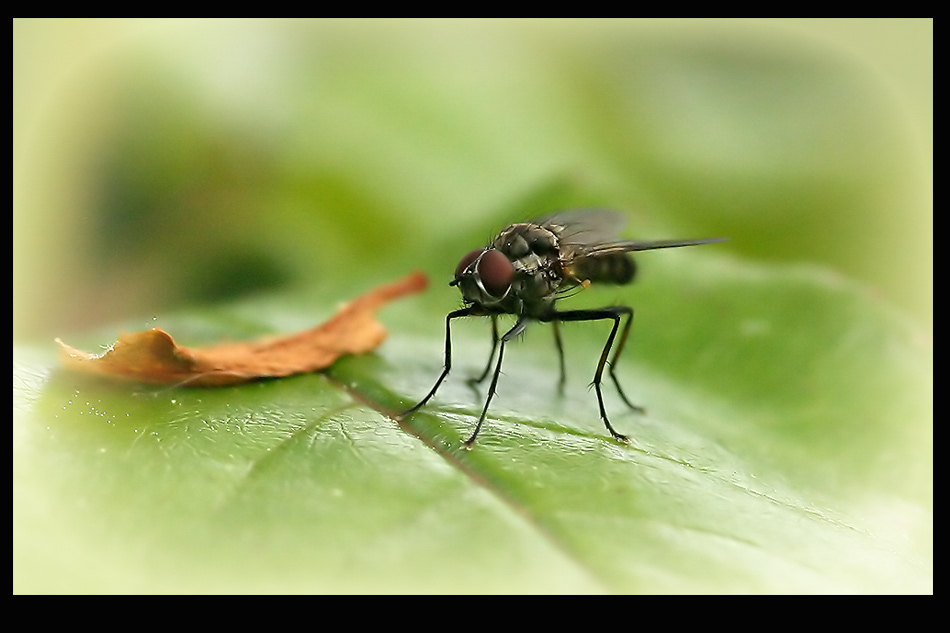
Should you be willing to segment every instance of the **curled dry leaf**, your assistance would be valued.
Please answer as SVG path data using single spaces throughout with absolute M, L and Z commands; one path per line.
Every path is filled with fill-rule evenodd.
M 426 276 L 417 272 L 398 281 L 378 287 L 342 307 L 332 318 L 315 328 L 291 335 L 248 342 L 227 343 L 197 348 L 178 346 L 169 334 L 158 328 L 140 332 L 123 334 L 104 354 L 93 355 L 68 346 L 59 339 L 61 361 L 66 367 L 84 372 L 156 384 L 178 384 L 204 387 L 229 385 L 267 377 L 279 377 L 316 371 L 326 368 L 342 355 L 364 353 L 375 349 L 384 339 L 387 333 L 375 317 L 375 312 L 390 300 L 421 291 L 427 286 Z

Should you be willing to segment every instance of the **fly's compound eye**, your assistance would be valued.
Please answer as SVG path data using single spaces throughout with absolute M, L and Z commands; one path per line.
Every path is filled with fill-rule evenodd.
M 458 280 L 459 278 L 465 271 L 486 249 L 476 249 L 466 254 L 459 262 L 455 271 L 455 279 Z
M 514 273 L 514 269 L 510 260 L 502 253 L 493 249 L 488 249 L 480 258 L 477 264 L 477 272 L 483 288 L 493 297 L 498 298 L 504 297 L 510 288 Z
M 470 252 L 463 257 L 457 266 L 454 279 L 450 285 L 457 285 L 465 273 L 474 265 L 474 275 L 483 291 L 495 298 L 503 298 L 509 290 L 514 274 L 514 268 L 508 258 L 499 251 L 492 249 L 478 249 Z

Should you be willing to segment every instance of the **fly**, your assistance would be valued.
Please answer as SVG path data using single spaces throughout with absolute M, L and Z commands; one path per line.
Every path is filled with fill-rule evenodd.
M 465 306 L 446 315 L 444 368 L 436 383 L 422 400 L 403 413 L 402 418 L 422 408 L 435 394 L 451 369 L 451 323 L 454 319 L 471 316 L 489 316 L 492 320 L 493 345 L 485 371 L 473 382 L 480 382 L 490 373 L 496 349 L 498 353 L 485 403 L 473 433 L 465 442 L 466 447 L 472 446 L 481 428 L 496 389 L 506 344 L 524 331 L 531 321 L 552 322 L 560 366 L 560 386 L 565 382 L 563 347 L 558 326 L 560 322 L 611 320 L 613 324 L 596 368 L 592 384 L 597 396 L 600 416 L 612 437 L 625 443 L 630 439 L 614 429 L 607 416 L 601 388 L 602 377 L 609 358 L 610 377 L 623 401 L 634 411 L 643 412 L 627 398 L 615 374 L 616 363 L 624 348 L 631 328 L 633 310 L 629 306 L 617 305 L 593 309 L 557 310 L 556 301 L 570 291 L 588 287 L 593 283 L 627 284 L 633 280 L 637 268 L 629 252 L 696 245 L 723 241 L 719 238 L 687 240 L 634 241 L 617 237 L 626 222 L 619 213 L 601 209 L 584 209 L 564 212 L 509 226 L 498 234 L 487 247 L 474 250 L 463 256 L 449 285 L 459 287 Z M 516 316 L 516 325 L 498 337 L 497 316 L 506 314 Z M 609 356 L 623 320 L 624 324 L 613 357 Z

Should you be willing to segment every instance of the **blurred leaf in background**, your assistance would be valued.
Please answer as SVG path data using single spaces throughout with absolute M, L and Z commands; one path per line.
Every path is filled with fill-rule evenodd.
M 932 591 L 932 20 L 43 20 L 14 22 L 14 591 Z M 579 205 L 623 210 L 633 238 L 729 236 L 728 245 L 642 256 L 638 286 L 579 295 L 575 305 L 631 302 L 638 313 L 622 374 L 649 411 L 618 422 L 638 443 L 628 450 L 606 441 L 585 385 L 605 333 L 575 326 L 567 331 L 571 385 L 563 400 L 554 396 L 548 331 L 536 327 L 508 357 L 495 413 L 474 452 L 456 451 L 481 402 L 462 380 L 486 360 L 486 324 L 458 326 L 459 365 L 431 408 L 400 426 L 387 416 L 424 394 L 440 369 L 444 316 L 459 300 L 445 282 L 460 257 L 512 221 Z M 383 312 L 392 336 L 379 353 L 338 363 L 330 373 L 219 391 L 131 392 L 54 371 L 54 335 L 92 347 L 114 341 L 116 329 L 175 328 L 188 344 L 301 329 L 331 315 L 338 302 L 416 269 L 429 273 L 433 290 Z
M 921 120 L 931 106 L 928 96 L 895 92 L 897 77 L 855 58 L 863 37 L 896 37 L 895 53 L 910 57 L 901 69 L 931 62 L 925 47 L 930 21 L 831 21 L 340 21 L 16 20 L 15 34 L 15 324 L 19 332 L 36 333 L 113 316 L 149 313 L 165 306 L 211 301 L 290 284 L 320 284 L 347 268 L 356 277 L 395 259 L 449 267 L 459 246 L 498 230 L 516 212 L 539 213 L 552 206 L 610 204 L 631 214 L 631 232 L 652 237 L 679 230 L 729 235 L 734 251 L 760 260 L 819 262 L 876 288 L 928 324 L 932 225 L 927 203 L 929 167 L 924 161 L 932 133 Z

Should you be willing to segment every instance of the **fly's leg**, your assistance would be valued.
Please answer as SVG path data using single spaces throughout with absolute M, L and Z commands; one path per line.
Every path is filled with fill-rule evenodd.
M 596 393 L 601 417 L 607 429 L 615 439 L 629 443 L 629 438 L 617 432 L 611 424 L 607 415 L 601 388 L 602 376 L 623 317 L 627 316 L 627 321 L 623 331 L 616 351 L 610 361 L 610 371 L 611 377 L 625 403 L 637 412 L 643 410 L 631 403 L 623 392 L 614 372 L 614 364 L 625 346 L 632 320 L 633 312 L 631 308 L 624 306 L 615 306 L 597 309 L 564 311 L 556 311 L 541 320 L 546 321 L 587 321 L 611 319 L 614 323 L 606 342 L 599 360 L 592 383 Z
M 450 312 L 446 317 L 446 322 L 444 368 L 437 381 L 427 395 L 418 403 L 409 409 L 400 414 L 399 420 L 413 413 L 425 405 L 435 394 L 444 380 L 451 370 L 451 344 L 450 323 L 452 319 L 473 315 L 473 308 L 469 307 Z
M 467 381 L 470 387 L 474 388 L 486 378 L 492 366 L 494 355 L 499 343 L 499 338 L 497 322 L 497 315 L 493 314 L 491 315 L 492 331 L 492 346 L 489 358 L 482 373 L 477 377 L 471 378 Z
M 558 385 L 559 392 L 563 395 L 566 379 L 566 373 L 564 355 L 564 351 L 562 339 L 560 332 L 559 322 L 555 320 L 552 322 L 555 344 L 558 354 L 560 375 Z
M 645 408 L 632 403 L 625 394 L 616 375 L 615 370 L 616 364 L 625 347 L 631 329 L 633 314 L 632 309 L 626 307 L 627 313 L 627 319 L 615 351 L 609 362 L 609 370 L 611 378 L 619 394 L 627 406 L 638 413 L 645 413 Z M 614 329 L 616 332 L 616 324 Z
M 473 433 L 464 443 L 467 448 L 471 448 L 479 432 L 486 415 L 491 401 L 494 395 L 501 369 L 504 350 L 507 342 L 522 333 L 527 326 L 529 320 L 525 317 L 520 317 L 514 326 L 499 339 L 498 356 L 486 400 L 482 411 Z

